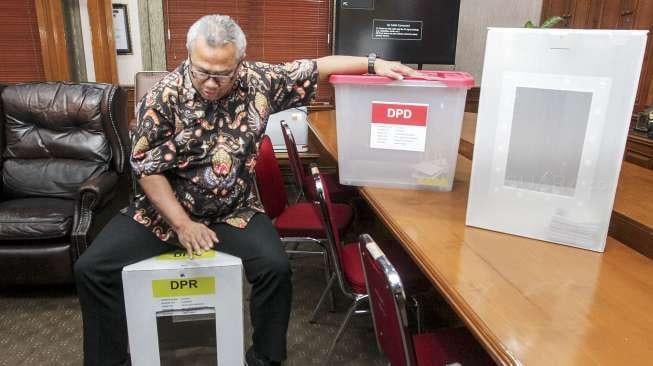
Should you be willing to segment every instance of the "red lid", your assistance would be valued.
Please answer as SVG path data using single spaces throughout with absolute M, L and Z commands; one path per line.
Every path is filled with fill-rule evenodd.
M 463 88 L 471 89 L 474 85 L 474 79 L 469 73 L 456 71 L 419 71 L 420 76 L 412 77 L 405 77 L 404 80 L 420 80 L 443 84 L 448 87 Z M 330 75 L 329 82 L 333 84 L 366 84 L 373 85 L 386 84 L 397 81 L 388 77 L 368 74 L 362 75 Z

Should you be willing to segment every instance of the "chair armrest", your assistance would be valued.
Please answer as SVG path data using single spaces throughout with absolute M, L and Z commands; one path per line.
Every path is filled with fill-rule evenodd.
M 93 195 L 96 204 L 90 209 L 93 209 L 97 206 L 101 207 L 111 198 L 112 198 L 115 192 L 113 189 L 118 181 L 118 177 L 117 173 L 113 171 L 109 171 L 88 180 L 82 183 L 78 191 L 80 197 L 80 201 L 84 201 L 81 198 L 86 195 Z
M 78 191 L 79 193 L 75 208 L 73 227 L 71 238 L 72 243 L 75 248 L 77 257 L 89 246 L 87 235 L 93 219 L 93 213 L 96 209 L 105 205 L 114 195 L 114 188 L 118 180 L 117 172 L 111 171 L 83 182 Z

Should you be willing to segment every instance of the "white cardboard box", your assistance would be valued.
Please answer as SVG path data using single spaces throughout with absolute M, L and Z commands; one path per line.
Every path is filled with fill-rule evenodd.
M 270 115 L 268 121 L 265 133 L 270 137 L 274 151 L 283 152 L 287 150 L 281 129 L 280 122 L 282 119 L 288 124 L 293 134 L 298 152 L 304 152 L 308 151 L 308 132 L 307 117 L 308 113 L 306 107 L 298 107 L 281 111 Z
M 188 259 L 186 253 L 180 251 L 160 255 L 125 267 L 122 273 L 128 328 L 130 352 L 133 365 L 243 365 L 244 344 L 243 333 L 242 264 L 239 258 L 219 252 L 211 251 L 193 259 Z
M 473 162 L 466 221 L 468 225 L 602 252 L 604 248 L 646 44 L 647 31 L 544 29 L 512 29 L 490 28 L 488 34 L 474 149 Z

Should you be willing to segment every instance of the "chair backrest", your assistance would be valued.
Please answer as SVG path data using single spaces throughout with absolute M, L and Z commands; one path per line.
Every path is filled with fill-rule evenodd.
M 341 241 L 335 218 L 335 211 L 330 196 L 328 188 L 323 182 L 325 181 L 317 166 L 313 163 L 311 166 L 311 173 L 314 181 L 317 199 L 315 204 L 319 206 L 320 214 L 326 233 L 329 248 L 333 259 L 337 277 L 342 290 L 347 294 L 352 294 L 351 287 L 344 274 L 343 267 L 345 262 L 343 244 Z
M 153 86 L 170 73 L 167 71 L 141 71 L 135 73 L 134 82 L 135 86 L 134 91 L 134 116 L 138 116 L 138 106 L 140 101 L 149 91 Z M 132 193 L 137 195 L 139 194 L 143 194 L 142 190 L 135 177 L 133 175 L 131 180 L 132 184 Z M 136 122 L 136 118 L 129 118 L 129 125 L 126 132 L 130 133 L 135 128 Z
M 402 282 L 395 268 L 372 238 L 366 234 L 359 236 L 360 249 L 369 299 L 377 341 L 381 349 L 393 366 L 409 366 L 415 364 L 415 358 L 410 337 L 407 328 L 406 298 Z
M 274 153 L 273 146 L 269 136 L 264 135 L 259 143 L 257 159 L 255 167 L 256 179 L 259 195 L 268 216 L 273 220 L 282 213 L 287 204 L 287 197 L 283 181 L 283 177 L 280 170 L 278 162 Z
M 140 71 L 135 74 L 135 101 L 138 102 L 152 87 L 170 73 L 167 71 Z
M 135 86 L 134 91 L 134 101 L 135 99 L 134 108 L 134 115 L 137 115 L 138 111 L 138 106 L 140 101 L 148 92 L 152 87 L 170 73 L 167 71 L 140 71 L 135 74 L 134 83 Z M 135 126 L 136 118 L 130 118 L 130 122 L 129 130 L 131 131 Z
M 280 123 L 283 137 L 287 152 L 290 165 L 298 192 L 308 198 L 309 196 L 305 190 L 310 187 L 304 187 L 304 182 L 307 180 L 308 176 L 303 168 L 292 132 L 285 120 L 281 120 Z
M 0 97 L 3 111 L 2 126 L 4 137 L 2 180 L 4 196 L 12 198 L 42 196 L 68 198 L 77 197 L 79 184 L 112 169 L 121 174 L 126 168 L 126 142 L 120 128 L 126 127 L 125 95 L 123 90 L 110 84 L 87 83 L 42 82 L 7 86 L 3 89 Z

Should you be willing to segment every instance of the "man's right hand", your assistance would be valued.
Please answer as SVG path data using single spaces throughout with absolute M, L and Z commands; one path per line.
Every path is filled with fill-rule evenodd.
M 177 199 L 167 178 L 160 174 L 154 174 L 141 177 L 139 183 L 150 201 L 167 222 L 169 222 L 177 234 L 180 244 L 186 249 L 190 259 L 195 254 L 201 255 L 205 251 L 211 249 L 218 240 L 216 233 L 204 224 L 192 220 Z
M 200 255 L 205 251 L 207 251 L 214 247 L 214 242 L 216 245 L 219 241 L 216 233 L 204 224 L 189 220 L 188 220 L 177 228 L 176 232 L 179 239 L 180 244 L 187 250 L 189 258 L 193 258 L 194 254 Z

